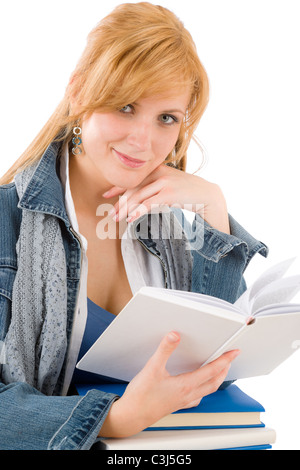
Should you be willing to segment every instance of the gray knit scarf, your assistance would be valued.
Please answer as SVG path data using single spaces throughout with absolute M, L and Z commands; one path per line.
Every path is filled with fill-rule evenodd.
M 26 382 L 48 396 L 53 394 L 65 357 L 67 341 L 66 336 L 67 304 L 66 263 L 62 238 L 58 221 L 55 216 L 23 209 L 20 233 L 16 248 L 18 259 L 18 268 L 14 284 L 12 298 L 12 314 L 11 323 L 5 339 L 5 359 L 6 363 L 3 367 L 3 378 L 6 383 L 19 381 Z M 21 198 L 37 166 L 35 165 L 14 177 L 19 199 Z

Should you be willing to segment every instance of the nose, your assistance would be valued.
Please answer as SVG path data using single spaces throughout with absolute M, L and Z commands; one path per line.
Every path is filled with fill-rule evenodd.
M 151 124 L 146 122 L 135 122 L 132 126 L 128 135 L 127 140 L 128 144 L 133 148 L 141 152 L 146 152 L 144 151 L 150 150 L 151 146 L 152 133 Z

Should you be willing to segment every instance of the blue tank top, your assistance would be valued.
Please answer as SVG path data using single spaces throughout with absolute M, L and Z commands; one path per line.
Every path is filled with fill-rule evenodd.
M 81 346 L 79 353 L 77 363 L 104 331 L 108 327 L 115 317 L 115 315 L 99 306 L 93 302 L 88 297 L 87 302 L 87 320 Z M 72 383 L 83 384 L 115 383 L 123 382 L 116 379 L 112 380 L 111 378 L 81 370 L 76 368 L 73 375 Z

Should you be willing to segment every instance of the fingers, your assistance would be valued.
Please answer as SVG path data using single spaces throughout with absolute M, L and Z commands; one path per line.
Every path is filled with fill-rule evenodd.
M 152 367 L 165 371 L 166 364 L 169 358 L 173 352 L 178 346 L 180 341 L 180 337 L 178 333 L 174 332 L 170 332 L 163 338 L 155 352 L 150 359 L 147 364 Z
M 168 372 L 166 366 L 170 357 L 180 343 L 180 338 L 179 333 L 172 331 L 165 336 L 161 341 L 158 347 L 145 366 L 133 380 L 129 386 L 140 387 L 143 392 L 148 394 L 148 399 L 155 400 L 157 412 L 162 416 L 176 410 L 191 407 L 198 405 L 203 397 L 216 391 L 225 379 L 227 375 L 231 363 L 240 351 L 235 350 L 224 354 L 214 361 L 194 371 L 171 376 Z M 155 382 L 154 390 L 152 387 Z M 151 392 L 149 395 L 149 388 Z
M 182 407 L 181 409 L 185 409 L 195 407 L 199 405 L 202 399 L 203 398 L 199 398 L 195 400 Z
M 233 350 L 225 353 L 218 358 L 204 366 L 198 369 L 199 374 L 203 380 L 203 382 L 208 381 L 212 379 L 222 372 L 226 368 L 229 370 L 232 361 L 239 355 L 240 351 L 238 350 Z
M 234 350 L 227 352 L 215 360 L 199 369 L 196 372 L 194 379 L 197 378 L 200 392 L 200 394 L 202 397 L 215 392 L 224 381 L 225 380 L 231 366 L 232 361 L 239 355 L 240 351 L 238 350 Z
M 184 379 L 188 385 L 186 393 L 190 401 L 200 398 L 217 390 L 226 378 L 232 362 L 238 355 L 241 351 L 237 350 L 233 350 L 228 352 L 227 352 L 215 360 L 198 369 L 188 373 L 182 374 Z
M 156 196 L 154 196 L 146 200 L 141 204 L 131 211 L 130 210 L 130 214 L 126 219 L 127 222 L 132 222 L 138 218 L 148 213 L 153 213 L 158 211 L 162 211 L 162 209 L 163 205 L 157 203 L 157 199 Z
M 119 187 L 115 186 L 113 187 L 101 195 L 104 196 L 102 197 L 109 198 L 114 197 L 122 194 L 127 190 L 124 188 Z
M 204 366 L 192 372 L 187 373 L 176 377 L 181 378 L 181 385 L 183 392 L 182 402 L 179 408 L 187 408 L 195 406 L 200 403 L 201 399 L 205 396 L 215 392 L 225 380 L 230 368 L 231 363 L 234 359 L 239 354 L 239 350 L 234 350 L 222 355 L 222 356 L 211 363 Z
M 147 213 L 151 210 L 151 204 L 159 205 L 160 201 L 156 198 L 163 187 L 161 181 L 157 180 L 139 189 L 126 191 L 123 195 L 115 205 L 115 220 L 121 220 L 129 215 L 127 222 L 128 221 L 132 221 L 133 217 L 136 218 Z
M 230 364 L 227 364 L 222 371 L 215 375 L 209 380 L 201 384 L 199 388 L 199 395 L 202 397 L 208 395 L 217 391 L 220 386 L 225 380 L 230 368 Z
M 239 350 L 232 350 L 224 354 L 210 363 L 194 371 L 181 374 L 181 377 L 186 379 L 189 384 L 191 390 L 204 386 L 208 389 L 213 388 L 215 383 L 217 387 L 225 380 L 232 361 L 237 357 L 240 352 Z M 155 352 L 147 363 L 148 367 L 153 367 L 157 370 L 166 372 L 166 365 L 168 360 L 179 344 L 180 342 L 180 335 L 176 332 L 172 331 L 163 338 Z

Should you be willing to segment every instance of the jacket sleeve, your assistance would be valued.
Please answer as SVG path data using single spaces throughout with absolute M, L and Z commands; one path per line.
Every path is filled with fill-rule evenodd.
M 24 382 L 5 385 L 0 382 L 0 450 L 89 450 L 95 441 L 112 403 L 118 396 L 102 392 L 98 390 L 91 390 L 84 396 L 45 396 Z

